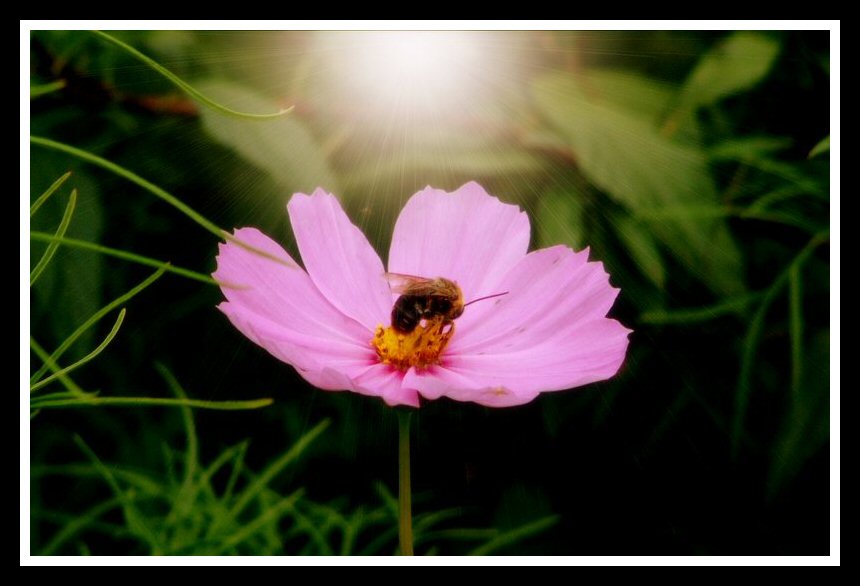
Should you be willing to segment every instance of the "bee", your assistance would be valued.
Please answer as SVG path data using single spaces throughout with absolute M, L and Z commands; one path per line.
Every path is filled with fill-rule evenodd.
M 387 272 L 386 276 L 391 284 L 392 292 L 400 294 L 392 309 L 391 316 L 391 324 L 394 329 L 402 333 L 409 333 L 415 330 L 422 320 L 441 318 L 443 324 L 453 326 L 453 321 L 461 316 L 467 306 L 474 302 L 507 294 L 506 292 L 485 296 L 466 303 L 462 291 L 456 282 L 443 277 L 429 278 Z

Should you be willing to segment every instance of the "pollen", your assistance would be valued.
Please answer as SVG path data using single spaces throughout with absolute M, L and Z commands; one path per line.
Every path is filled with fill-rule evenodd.
M 424 321 L 411 332 L 406 333 L 398 331 L 391 327 L 378 326 L 371 342 L 375 349 L 381 363 L 390 365 L 402 371 L 407 371 L 411 366 L 420 369 L 439 363 L 443 352 L 454 333 L 454 324 L 440 316 Z

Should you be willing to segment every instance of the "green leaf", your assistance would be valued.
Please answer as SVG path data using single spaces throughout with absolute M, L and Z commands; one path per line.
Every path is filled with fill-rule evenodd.
M 59 238 L 48 233 L 30 231 L 30 240 L 50 243 L 55 242 L 61 245 L 91 251 L 151 267 L 162 268 L 166 271 L 208 284 L 220 285 L 218 281 L 207 275 L 192 270 L 174 266 L 167 262 L 140 255 L 126 251 L 105 246 L 92 242 L 69 238 Z
M 315 439 L 327 429 L 331 422 L 326 418 L 305 434 L 287 451 L 268 465 L 266 469 L 241 493 L 237 495 L 237 499 L 229 513 L 229 519 L 235 519 L 254 499 L 258 497 L 276 475 L 293 462 L 299 458 Z
M 65 377 L 66 374 L 82 366 L 97 357 L 109 344 L 117 334 L 125 316 L 127 310 L 121 309 L 115 322 L 109 333 L 106 337 L 94 350 L 78 361 L 66 367 L 54 372 L 54 373 L 31 386 L 31 392 L 37 391 L 55 379 Z
M 677 109 L 682 112 L 690 111 L 700 107 L 712 104 L 722 99 L 750 89 L 758 83 L 768 74 L 780 51 L 779 41 L 761 33 L 750 31 L 743 31 L 734 33 L 720 42 L 703 56 L 686 80 L 679 95 Z
M 65 153 L 82 160 L 105 169 L 136 184 L 170 205 L 210 232 L 258 255 L 288 266 L 294 266 L 281 258 L 247 244 L 222 229 L 176 197 L 165 190 L 131 171 L 99 156 L 79 148 L 43 137 L 30 136 L 30 143 L 49 149 Z
M 543 195 L 540 200 L 536 214 L 535 221 L 540 247 L 547 247 L 560 244 L 564 244 L 576 250 L 582 250 L 586 245 L 587 237 L 583 196 L 578 190 L 572 188 L 566 191 L 553 191 Z
M 508 531 L 504 532 L 468 553 L 474 556 L 491 554 L 496 551 L 516 544 L 528 538 L 541 533 L 556 525 L 560 519 L 558 515 L 551 515 L 537 520 Z
M 82 513 L 69 522 L 53 536 L 51 540 L 38 554 L 42 556 L 46 556 L 53 555 L 58 550 L 67 542 L 81 532 L 87 529 L 97 519 L 111 510 L 123 504 L 120 499 L 115 498 L 103 502 Z
M 60 176 L 55 182 L 32 203 L 30 210 L 30 217 L 32 217 L 38 210 L 51 196 L 55 192 L 65 183 L 71 175 L 70 171 Z
M 766 158 L 792 146 L 792 139 L 787 137 L 765 136 L 749 136 L 745 137 L 728 139 L 718 143 L 708 150 L 709 159 L 718 160 L 743 161 Z
M 109 303 L 100 309 L 76 329 L 50 356 L 50 361 L 54 363 L 69 349 L 79 337 L 85 333 L 92 327 L 102 318 L 114 309 L 118 307 L 142 291 L 153 283 L 165 273 L 164 269 L 160 269 L 130 290 Z M 31 385 L 37 383 L 44 375 L 50 367 L 48 360 L 44 365 L 33 374 L 30 381 Z
M 639 317 L 641 323 L 662 325 L 671 324 L 679 324 L 684 325 L 698 323 L 713 320 L 727 315 L 740 314 L 750 305 L 764 297 L 762 292 L 753 292 L 725 299 L 716 304 L 707 307 L 663 310 L 654 310 L 643 312 Z
M 625 246 L 633 261 L 644 275 L 661 290 L 665 287 L 666 279 L 666 270 L 656 242 L 649 231 L 641 224 L 634 219 L 626 215 L 616 219 L 615 226 L 619 238 Z
M 233 150 L 241 157 L 269 174 L 287 194 L 294 191 L 310 193 L 318 186 L 332 192 L 338 192 L 337 182 L 321 147 L 301 120 L 295 117 L 281 118 L 262 124 L 250 124 L 244 121 L 226 118 L 204 110 L 201 115 L 204 130 L 219 143 Z M 225 102 L 250 110 L 259 110 L 272 107 L 273 101 L 238 84 L 219 80 L 209 80 L 197 84 L 209 94 Z
M 77 199 L 77 190 L 72 190 L 63 216 L 53 238 L 49 243 L 47 248 L 35 266 L 31 271 L 30 276 L 30 287 L 36 282 L 58 249 L 59 244 L 56 240 L 62 238 L 65 234 L 71 221 Z
M 30 90 L 30 100 L 59 91 L 66 87 L 66 80 L 58 80 L 42 84 L 34 84 L 31 79 Z
M 810 159 L 830 151 L 830 136 L 828 135 L 813 147 L 808 156 Z
M 659 210 L 667 206 L 716 206 L 717 194 L 703 153 L 695 146 L 674 141 L 661 135 L 653 122 L 631 109 L 622 109 L 588 92 L 588 75 L 576 78 L 566 74 L 550 74 L 535 80 L 533 91 L 538 108 L 560 133 L 572 150 L 577 163 L 590 182 L 634 213 Z M 740 254 L 724 220 L 717 218 L 680 217 L 653 224 L 654 235 L 694 275 L 718 294 L 736 294 L 744 290 Z
M 70 395 L 84 396 L 88 394 L 65 374 L 59 366 L 36 340 L 31 335 L 30 340 L 30 345 L 31 349 L 44 364 L 46 367 L 54 373 L 59 373 L 58 378 L 60 382 L 67 390 Z M 35 386 L 31 386 L 32 391 Z
M 125 407 L 150 406 L 190 407 L 194 408 L 216 410 L 236 410 L 257 409 L 271 405 L 273 400 L 268 398 L 240 401 L 212 401 L 189 399 L 178 399 L 147 397 L 88 397 L 79 398 L 38 400 L 34 399 L 31 404 L 33 408 L 43 408 L 107 406 L 121 406 Z
M 253 520 L 243 525 L 236 531 L 232 534 L 221 539 L 211 555 L 217 555 L 245 541 L 271 524 L 277 522 L 280 518 L 294 509 L 296 504 L 304 493 L 304 489 L 299 489 L 283 499 L 282 499 L 271 507 L 266 509 L 262 514 Z
M 34 288 L 32 322 L 40 328 L 46 327 L 51 336 L 43 339 L 49 346 L 59 343 L 67 334 L 101 307 L 104 300 L 104 259 L 98 256 L 64 248 L 60 245 L 53 259 L 46 267 Z M 77 190 L 77 197 L 73 219 L 63 238 L 79 238 L 96 241 L 102 236 L 104 222 L 104 209 L 102 188 L 87 170 L 58 153 L 31 148 L 31 192 L 34 196 L 42 192 L 44 177 L 55 177 L 72 173 L 63 185 L 64 190 L 71 185 Z M 34 206 L 36 212 L 30 219 L 30 229 L 54 234 L 67 202 L 56 192 L 47 198 L 37 197 Z M 96 344 L 95 331 L 84 334 L 72 350 L 75 359 L 80 358 Z M 50 243 L 31 243 L 31 255 L 37 257 L 39 250 L 45 250 Z
M 80 436 L 75 435 L 73 439 L 78 446 L 82 450 L 110 487 L 114 494 L 116 499 L 122 506 L 127 524 L 130 530 L 148 544 L 154 553 L 160 550 L 157 538 L 141 512 L 137 507 L 130 493 L 122 489 L 111 469 L 102 462 L 95 453 L 84 441 Z
M 801 268 L 819 245 L 829 240 L 829 231 L 814 236 L 798 254 L 785 270 L 777 277 L 764 294 L 759 306 L 749 324 L 743 343 L 740 372 L 735 395 L 735 401 L 731 424 L 732 454 L 736 457 L 740 449 L 741 441 L 745 431 L 746 415 L 753 389 L 753 375 L 756 355 L 764 332 L 765 322 L 769 309 L 783 288 L 790 282 L 792 275 Z
M 814 338 L 803 358 L 803 382 L 790 397 L 790 401 L 774 444 L 768 474 L 767 486 L 768 494 L 771 498 L 776 495 L 783 486 L 796 476 L 806 462 L 827 444 L 829 437 L 830 388 L 829 379 L 830 350 L 829 345 L 830 334 L 829 330 L 823 330 Z

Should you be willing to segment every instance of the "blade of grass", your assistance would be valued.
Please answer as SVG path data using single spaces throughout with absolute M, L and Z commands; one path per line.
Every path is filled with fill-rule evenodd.
M 473 540 L 477 541 L 490 540 L 499 535 L 499 529 L 465 528 L 460 529 L 448 529 L 432 531 L 425 533 L 422 537 L 422 541 L 432 542 L 442 540 L 458 540 L 469 541 Z
M 30 143 L 46 148 L 66 153 L 86 162 L 96 165 L 130 181 L 143 188 L 181 212 L 197 224 L 218 237 L 230 241 L 251 252 L 295 269 L 297 265 L 277 256 L 247 244 L 221 228 L 197 212 L 192 208 L 170 193 L 131 171 L 97 155 L 79 148 L 44 137 L 30 136 Z
M 770 307 L 790 278 L 793 271 L 800 269 L 818 246 L 829 239 L 829 231 L 825 231 L 813 237 L 788 266 L 777 278 L 765 293 L 763 298 L 756 312 L 751 321 L 744 339 L 739 378 L 735 396 L 735 402 L 731 428 L 731 447 L 733 457 L 737 457 L 740 449 L 744 426 L 751 388 L 751 380 L 757 349 L 763 333 L 766 316 Z
M 66 87 L 66 80 L 57 80 L 48 83 L 30 86 L 30 100 L 61 90 Z
M 83 397 L 78 399 L 52 400 L 43 401 L 35 400 L 31 403 L 32 408 L 86 407 L 95 406 L 117 406 L 121 407 L 136 406 L 152 406 L 189 407 L 201 409 L 220 410 L 243 410 L 256 409 L 273 404 L 273 399 L 268 398 L 240 401 L 211 401 L 191 399 L 180 399 L 145 397 Z
M 315 439 L 327 429 L 330 424 L 330 419 L 324 419 L 313 428 L 302 436 L 289 450 L 269 464 L 263 472 L 247 487 L 239 494 L 229 514 L 230 520 L 234 519 L 264 490 L 274 477 L 290 464 L 299 458 Z
M 125 317 L 126 311 L 124 307 L 119 313 L 117 319 L 105 339 L 92 351 L 84 357 L 72 364 L 55 372 L 37 383 L 31 386 L 30 391 L 32 393 L 37 391 L 54 380 L 84 365 L 99 355 L 110 343 L 117 334 Z M 40 398 L 44 399 L 45 395 Z
M 61 245 L 95 252 L 105 255 L 156 268 L 164 268 L 168 272 L 209 284 L 224 285 L 208 275 L 184 268 L 172 265 L 168 262 L 105 246 L 100 244 L 82 240 L 64 237 L 60 238 L 47 233 L 31 230 L 29 239 L 42 242 L 56 242 Z
M 685 324 L 706 321 L 727 315 L 738 313 L 754 302 L 762 298 L 765 293 L 759 292 L 754 292 L 744 295 L 730 298 L 710 306 L 700 308 L 669 310 L 654 310 L 643 312 L 639 318 L 642 323 L 651 324 Z
M 482 555 L 486 555 L 503 548 L 513 545 L 542 532 L 557 524 L 560 518 L 556 515 L 548 516 L 514 529 L 503 532 L 486 543 L 472 550 L 469 554 L 475 556 Z
M 259 531 L 267 527 L 270 523 L 275 522 L 284 514 L 293 509 L 303 494 L 303 489 L 299 489 L 291 494 L 269 509 L 252 521 L 242 526 L 239 530 L 220 542 L 211 555 L 217 555 L 238 545 L 255 535 Z
M 53 358 L 31 337 L 30 340 L 30 346 L 34 353 L 42 360 L 44 365 L 54 373 L 59 373 L 62 369 L 58 366 Z M 58 378 L 61 384 L 72 394 L 82 396 L 89 395 L 83 389 L 64 373 L 58 376 Z
M 244 466 L 244 461 L 247 450 L 249 444 L 248 441 L 244 441 L 239 446 L 225 489 L 221 499 L 222 504 L 226 507 L 232 498 L 235 487 Z
M 257 121 L 273 119 L 289 113 L 293 107 L 281 110 L 275 113 L 265 114 L 246 113 L 229 108 L 218 103 L 204 95 L 179 77 L 154 60 L 128 44 L 109 34 L 98 30 L 92 30 L 93 34 L 121 49 L 146 65 L 164 77 L 193 99 L 218 112 L 229 116 Z
M 152 284 L 166 272 L 162 268 L 128 291 L 103 307 L 94 314 L 85 322 L 74 331 L 50 356 L 50 359 L 54 364 L 72 344 L 85 332 L 102 318 L 114 309 L 132 298 Z M 44 365 L 31 377 L 30 384 L 32 385 L 38 382 L 44 375 L 49 368 L 47 360 Z
M 112 474 L 118 479 L 151 496 L 165 496 L 164 487 L 155 480 L 140 471 L 128 469 L 112 465 Z M 71 476 L 79 478 L 102 477 L 101 471 L 94 466 L 85 464 L 66 464 L 64 465 L 42 466 L 38 465 L 31 467 L 30 474 L 35 477 L 52 476 Z
M 414 531 L 416 535 L 431 528 L 433 526 L 447 520 L 459 517 L 463 514 L 463 509 L 459 507 L 455 508 L 450 508 L 423 514 L 415 518 L 415 524 Z
M 382 482 L 377 482 L 375 485 L 375 491 L 393 518 L 397 519 L 399 511 L 397 500 Z
M 30 210 L 30 217 L 32 217 L 38 210 L 68 179 L 72 174 L 70 170 L 60 177 L 41 195 L 32 203 Z
M 317 549 L 317 555 L 324 555 L 329 556 L 334 555 L 334 551 L 327 541 L 325 535 L 318 525 L 298 510 L 294 510 L 292 514 L 295 525 L 295 531 L 306 534 Z M 343 541 L 346 542 L 346 537 Z
M 52 555 L 67 542 L 81 532 L 89 527 L 95 521 L 104 514 L 122 504 L 119 499 L 115 498 L 99 504 L 95 506 L 74 518 L 55 534 L 51 540 L 39 553 L 39 555 L 46 556 Z
M 199 445 L 191 409 L 186 403 L 180 406 L 186 439 L 184 477 L 176 498 L 170 511 L 165 520 L 165 531 L 190 512 L 196 497 L 196 493 L 194 480 L 198 469 Z M 163 364 L 157 363 L 156 369 L 179 400 L 188 401 L 187 394 L 173 374 Z M 178 543 L 170 543 L 171 548 L 175 547 Z
M 78 398 L 82 395 L 76 392 L 60 391 L 59 392 L 49 393 L 44 395 L 40 395 L 37 399 L 41 401 L 46 400 L 62 399 L 71 398 Z M 85 392 L 84 395 L 93 397 L 98 396 L 98 392 L 93 392 L 89 393 Z
M 40 259 L 30 273 L 30 287 L 34 284 L 47 266 L 59 247 L 59 243 L 53 241 L 49 243 L 47 248 Z M 63 237 L 71 221 L 77 199 L 77 190 L 73 189 L 71 193 L 65 210 L 54 236 L 55 239 Z
M 808 158 L 811 159 L 824 153 L 829 152 L 830 148 L 830 137 L 829 135 L 823 139 L 815 145 L 808 155 Z
M 803 373 L 803 344 L 804 322 L 802 304 L 803 300 L 802 279 L 802 266 L 794 266 L 790 269 L 789 280 L 789 297 L 791 352 L 791 384 L 792 400 L 797 400 L 800 396 Z
M 362 549 L 360 551 L 358 555 L 368 556 L 373 555 L 377 555 L 382 548 L 390 543 L 392 552 L 396 549 L 397 545 L 396 545 L 398 534 L 398 527 L 395 526 L 381 532 Z
M 636 219 L 647 222 L 661 222 L 676 220 L 683 221 L 691 218 L 702 219 L 712 219 L 734 217 L 746 220 L 755 220 L 780 224 L 794 227 L 812 233 L 818 231 L 820 227 L 802 217 L 795 216 L 785 213 L 761 211 L 760 207 L 752 206 L 747 208 L 741 207 L 728 207 L 707 205 L 703 206 L 667 206 L 657 209 L 636 210 Z
M 80 436 L 75 435 L 73 439 L 78 446 L 88 458 L 114 493 L 116 498 L 122 506 L 126 520 L 131 530 L 148 544 L 152 552 L 156 555 L 162 549 L 159 545 L 154 534 L 145 522 L 129 494 L 123 491 L 110 469 L 101 461 L 95 453 L 84 441 Z

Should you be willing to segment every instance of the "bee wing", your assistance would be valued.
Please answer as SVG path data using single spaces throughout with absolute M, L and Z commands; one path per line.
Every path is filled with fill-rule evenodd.
M 424 277 L 399 273 L 385 273 L 385 277 L 389 284 L 392 292 L 398 294 L 407 294 L 415 295 L 428 294 L 432 291 L 432 287 L 434 280 Z

